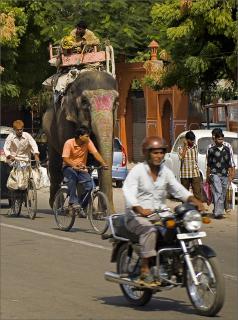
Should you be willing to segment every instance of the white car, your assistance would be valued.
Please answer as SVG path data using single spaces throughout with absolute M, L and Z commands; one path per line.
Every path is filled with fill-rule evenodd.
M 3 148 L 4 146 L 5 141 L 8 135 L 13 132 L 13 128 L 5 126 L 0 126 L 0 161 L 6 162 L 5 161 L 6 159 Z
M 198 146 L 198 164 L 200 171 L 201 177 L 205 180 L 206 174 L 206 154 L 208 145 L 212 142 L 212 130 L 205 129 L 207 130 L 193 130 L 196 137 L 196 143 Z M 175 141 L 170 153 L 167 153 L 165 159 L 165 163 L 173 172 L 178 180 L 180 179 L 180 160 L 178 156 L 178 147 L 182 145 L 185 138 L 186 130 L 179 135 Z M 234 158 L 236 166 L 236 174 L 235 178 L 233 182 L 238 184 L 238 172 L 237 168 L 238 160 L 238 133 L 226 131 L 223 131 L 224 135 L 224 140 L 230 143 L 233 149 L 234 154 Z

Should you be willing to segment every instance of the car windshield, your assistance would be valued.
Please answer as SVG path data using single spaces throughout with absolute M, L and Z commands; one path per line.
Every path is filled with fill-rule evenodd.
M 3 149 L 5 141 L 4 139 L 0 139 L 0 149 Z
M 0 133 L 0 138 L 2 139 L 6 139 L 10 133 Z
M 114 145 L 113 149 L 114 147 L 114 152 L 120 152 L 121 150 L 121 145 L 119 141 L 117 140 L 119 139 L 114 139 Z
M 209 137 L 203 137 L 205 138 L 200 138 L 198 141 L 198 152 L 201 154 L 206 154 L 208 145 L 212 143 L 212 139 Z M 224 140 L 225 141 L 231 144 L 234 154 L 238 154 L 238 138 L 225 137 Z

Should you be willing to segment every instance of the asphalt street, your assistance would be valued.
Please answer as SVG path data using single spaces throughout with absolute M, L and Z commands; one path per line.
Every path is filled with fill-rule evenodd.
M 144 319 L 169 320 L 205 319 L 196 314 L 187 296 L 185 289 L 180 288 L 156 294 L 147 306 L 138 308 L 132 307 L 124 298 L 118 285 L 104 280 L 104 271 L 115 271 L 115 265 L 110 263 L 111 246 L 109 241 L 104 241 L 92 231 L 88 220 L 77 218 L 73 229 L 69 232 L 63 232 L 58 230 L 48 203 L 49 190 L 43 189 L 38 191 L 39 205 L 36 219 L 32 221 L 27 216 L 25 210 L 19 218 L 7 216 L 8 207 L 3 203 L 0 216 L 1 236 L 1 262 L 0 279 L 1 309 L 0 320 L 16 319 L 23 320 L 74 320 L 78 319 L 87 320 L 140 320 Z M 208 236 L 204 242 L 212 247 L 217 252 L 226 285 L 226 300 L 223 308 L 218 315 L 219 319 L 232 320 L 236 318 L 238 313 L 237 296 L 237 248 L 237 212 L 233 211 L 225 220 L 212 220 L 212 223 L 203 227 Z M 114 188 L 114 201 L 116 211 L 123 212 L 124 203 L 121 189 Z M 169 206 L 174 206 L 179 203 L 169 201 Z

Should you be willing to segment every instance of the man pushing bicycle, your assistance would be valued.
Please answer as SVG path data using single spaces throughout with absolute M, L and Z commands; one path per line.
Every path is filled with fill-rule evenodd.
M 92 190 L 93 186 L 92 180 L 86 168 L 88 152 L 92 154 L 95 159 L 101 164 L 104 169 L 108 169 L 108 166 L 102 157 L 89 137 L 90 132 L 87 126 L 82 126 L 77 129 L 75 133 L 75 137 L 66 141 L 63 148 L 62 159 L 63 157 L 63 175 L 69 180 L 68 184 L 69 192 L 69 205 L 74 209 L 81 209 L 81 202 L 89 191 Z M 80 199 L 78 199 L 76 188 L 78 182 L 83 184 L 84 189 L 81 195 Z M 84 201 L 84 207 L 88 206 L 87 205 L 87 201 Z
M 29 180 L 30 176 L 31 160 L 31 156 L 33 153 L 37 167 L 39 164 L 39 151 L 36 142 L 32 136 L 28 133 L 23 131 L 24 129 L 24 124 L 22 120 L 15 120 L 13 123 L 13 127 L 14 131 L 7 136 L 4 146 L 4 152 L 6 156 L 6 161 L 9 166 L 7 170 L 7 176 L 9 176 L 7 182 L 7 188 L 10 190 L 9 195 L 9 201 L 11 204 L 11 210 L 9 213 L 10 215 L 15 214 L 20 215 L 21 207 L 26 190 L 27 190 L 27 199 L 29 199 L 30 190 L 33 190 L 34 196 L 29 203 L 25 201 L 30 213 L 30 210 L 34 213 L 29 214 L 32 219 L 36 218 L 35 217 L 36 211 L 36 191 L 34 186 L 33 188 L 34 182 Z M 35 205 L 35 209 L 31 210 L 32 209 L 30 203 Z M 20 204 L 16 210 L 16 203 Z M 12 170 L 10 174 L 10 169 Z

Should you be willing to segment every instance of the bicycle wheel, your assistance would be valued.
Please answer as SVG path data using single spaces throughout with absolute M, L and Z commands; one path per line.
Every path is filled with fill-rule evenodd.
M 91 224 L 93 228 L 98 234 L 102 234 L 107 230 L 108 226 L 108 221 L 106 218 L 110 213 L 108 200 L 106 196 L 103 192 L 99 191 L 93 191 L 92 194 L 90 201 L 88 205 L 88 216 Z
M 28 212 L 29 217 L 33 220 L 36 216 L 37 206 L 37 193 L 35 184 L 33 179 L 30 179 L 29 182 L 27 190 L 26 199 L 26 205 Z
M 10 195 L 10 199 L 11 208 L 9 214 L 10 215 L 19 216 L 21 212 L 23 200 L 23 196 L 22 191 L 16 190 L 12 191 L 11 191 Z
M 61 187 L 61 188 L 56 194 L 53 206 L 53 210 L 56 222 L 57 225 L 60 230 L 65 231 L 69 231 L 72 227 L 75 221 L 75 214 L 73 210 L 69 210 L 69 201 L 68 188 L 66 187 Z

